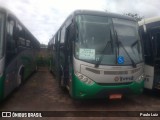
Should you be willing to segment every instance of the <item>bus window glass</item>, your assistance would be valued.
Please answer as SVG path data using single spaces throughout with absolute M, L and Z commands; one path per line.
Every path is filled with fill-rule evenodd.
M 142 25 L 144 26 L 140 26 L 139 29 L 142 39 L 144 48 L 144 56 L 151 56 L 151 43 L 148 33 L 147 35 L 147 31 L 146 33 L 144 29 L 146 29 L 146 25 Z
M 60 43 L 64 43 L 65 39 L 65 27 L 63 27 L 61 31 L 61 36 L 60 40 L 61 38 Z
M 13 29 L 15 25 L 15 23 L 14 19 L 10 17 L 10 19 L 8 19 L 7 24 L 7 50 L 10 51 L 14 51 L 16 46 L 16 43 L 14 39 L 13 38 Z
M 160 58 L 160 32 L 158 32 L 156 36 L 157 36 L 157 40 L 156 38 L 157 42 L 157 57 Z
M 129 57 L 126 52 L 127 51 L 132 59 L 137 63 L 142 61 L 143 60 L 142 53 L 141 43 L 138 31 L 138 24 L 134 21 L 125 20 L 123 19 L 113 18 L 113 20 L 114 28 L 117 34 L 118 41 L 120 41 L 123 46 L 124 46 L 124 48 L 120 47 L 119 48 L 118 47 L 119 51 L 118 55 L 120 56 L 123 56 L 126 64 L 131 64 L 131 61 Z M 124 49 L 125 47 L 125 51 Z
M 160 58 L 160 29 L 156 28 L 157 29 L 153 29 L 150 36 L 151 38 L 153 49 L 155 57 Z
M 75 55 L 77 58 L 88 62 L 95 63 L 99 60 L 102 55 L 104 56 L 102 62 L 101 60 L 101 64 L 115 64 L 116 55 L 114 43 L 113 38 L 113 27 L 112 23 L 111 18 L 101 16 L 83 15 L 79 15 L 76 17 L 78 32 L 78 38 L 76 41 L 75 51 Z
M 78 37 L 76 41 L 75 50 L 75 57 L 82 60 L 93 63 L 98 63 L 96 62 L 100 60 L 100 64 L 112 64 L 110 65 L 116 64 L 117 59 L 116 61 L 117 56 L 123 56 L 124 58 L 124 64 L 129 65 L 127 64 L 132 64 L 131 58 L 132 59 L 137 63 L 142 62 L 143 58 L 142 55 L 142 51 L 140 38 L 138 32 L 138 26 L 137 22 L 128 20 L 122 19 L 113 18 L 100 16 L 82 15 L 78 15 L 76 18 L 77 25 Z M 117 34 L 118 41 L 120 41 L 124 47 L 117 46 L 116 43 L 116 35 L 114 34 Z M 129 54 L 130 56 L 127 55 Z M 103 56 L 102 58 L 100 57 Z
M 18 24 L 17 28 L 18 26 L 18 34 L 19 36 L 18 41 L 18 45 L 19 45 L 22 46 L 20 45 L 25 46 L 26 42 L 25 44 L 25 31 L 23 27 L 19 24 Z
M 61 34 L 60 31 L 56 34 L 58 34 L 58 39 L 57 39 L 59 43 L 60 39 L 61 36 L 59 35 Z
M 30 47 L 30 40 L 26 40 L 26 46 L 29 47 Z
M 53 39 L 53 46 L 52 47 L 54 48 L 52 48 L 55 52 L 55 36 Z
M 2 57 L 3 53 L 3 28 L 4 22 L 3 24 L 4 20 L 3 21 L 4 17 L 3 14 L 0 13 L 0 59 Z

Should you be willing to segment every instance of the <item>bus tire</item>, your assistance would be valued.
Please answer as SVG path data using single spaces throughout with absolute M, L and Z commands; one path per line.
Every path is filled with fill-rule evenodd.
M 17 87 L 21 87 L 20 86 L 22 83 L 22 77 L 23 76 L 19 75 L 17 77 Z
M 21 68 L 21 69 L 17 76 L 17 88 L 19 88 L 22 84 L 24 82 L 23 79 L 24 68 Z

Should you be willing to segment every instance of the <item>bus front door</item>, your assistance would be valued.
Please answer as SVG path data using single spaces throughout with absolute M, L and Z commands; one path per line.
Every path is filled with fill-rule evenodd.
M 153 50 L 153 54 L 154 58 L 153 57 L 154 61 L 154 79 L 153 88 L 158 89 L 160 89 L 160 27 L 155 27 L 157 28 L 152 29 L 150 33 L 150 37 L 152 45 Z

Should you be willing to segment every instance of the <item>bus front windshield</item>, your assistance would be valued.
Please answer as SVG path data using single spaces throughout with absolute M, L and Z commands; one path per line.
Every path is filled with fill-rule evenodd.
M 129 64 L 131 63 L 131 59 L 136 63 L 138 63 L 142 61 L 143 60 L 142 53 L 142 47 L 138 31 L 138 23 L 134 21 L 125 20 L 123 19 L 113 18 L 112 21 L 113 19 L 114 28 L 116 32 L 117 38 L 117 40 L 123 45 L 118 45 L 118 56 L 123 56 L 125 61 L 125 64 Z M 129 55 L 126 54 L 128 53 Z
M 2 14 L 0 12 L 0 59 L 2 57 L 3 49 L 3 24 L 4 26 L 3 18 L 4 18 Z
M 101 16 L 83 15 L 79 15 L 76 17 L 77 33 L 77 38 L 75 42 L 75 57 L 80 60 L 95 64 L 100 63 L 98 64 L 107 65 L 113 65 L 117 64 L 117 60 L 118 56 L 123 56 L 124 60 L 123 66 L 124 65 L 132 64 L 131 58 L 136 63 L 141 62 L 142 60 L 142 51 L 141 44 L 138 33 L 138 26 L 136 22 L 127 20 L 113 18 L 105 16 Z M 117 45 L 118 41 L 119 40 L 122 45 Z M 130 55 L 132 56 L 127 56 Z

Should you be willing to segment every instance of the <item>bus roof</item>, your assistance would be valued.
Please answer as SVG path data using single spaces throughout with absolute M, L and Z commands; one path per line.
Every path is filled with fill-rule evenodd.
M 82 14 L 86 15 L 84 14 L 89 15 L 93 15 L 106 16 L 114 17 L 119 18 L 130 20 L 137 21 L 135 19 L 129 16 L 117 14 L 115 13 L 106 12 L 100 11 L 91 10 L 93 11 L 89 10 L 77 10 L 72 13 L 75 15 Z
M 139 23 L 138 21 L 139 25 L 140 26 L 146 24 L 147 24 L 160 21 L 160 17 L 151 17 L 153 18 L 148 18 L 142 19 Z
M 40 43 L 37 39 L 26 27 L 26 25 L 25 27 L 23 23 L 22 25 L 22 22 L 17 18 L 13 12 L 6 8 L 2 6 L 0 6 L 0 11 L 4 13 L 6 13 L 6 15 L 11 14 L 20 24 L 21 22 L 21 24 L 25 29 L 29 34 L 30 32 L 30 35 L 36 40 L 32 41 L 32 42 L 36 44 L 40 47 Z
M 79 15 L 94 15 L 97 16 L 95 15 L 100 16 L 109 16 L 114 18 L 118 18 L 134 21 L 136 21 L 136 19 L 132 17 L 124 15 L 122 15 L 114 13 L 106 12 L 102 11 L 88 10 L 76 10 L 72 12 L 66 19 L 57 31 L 54 35 L 58 33 L 57 32 L 61 29 L 68 19 L 72 18 L 72 20 L 74 16 Z M 52 40 L 51 38 L 48 44 L 51 44 L 53 42 L 53 38 Z

